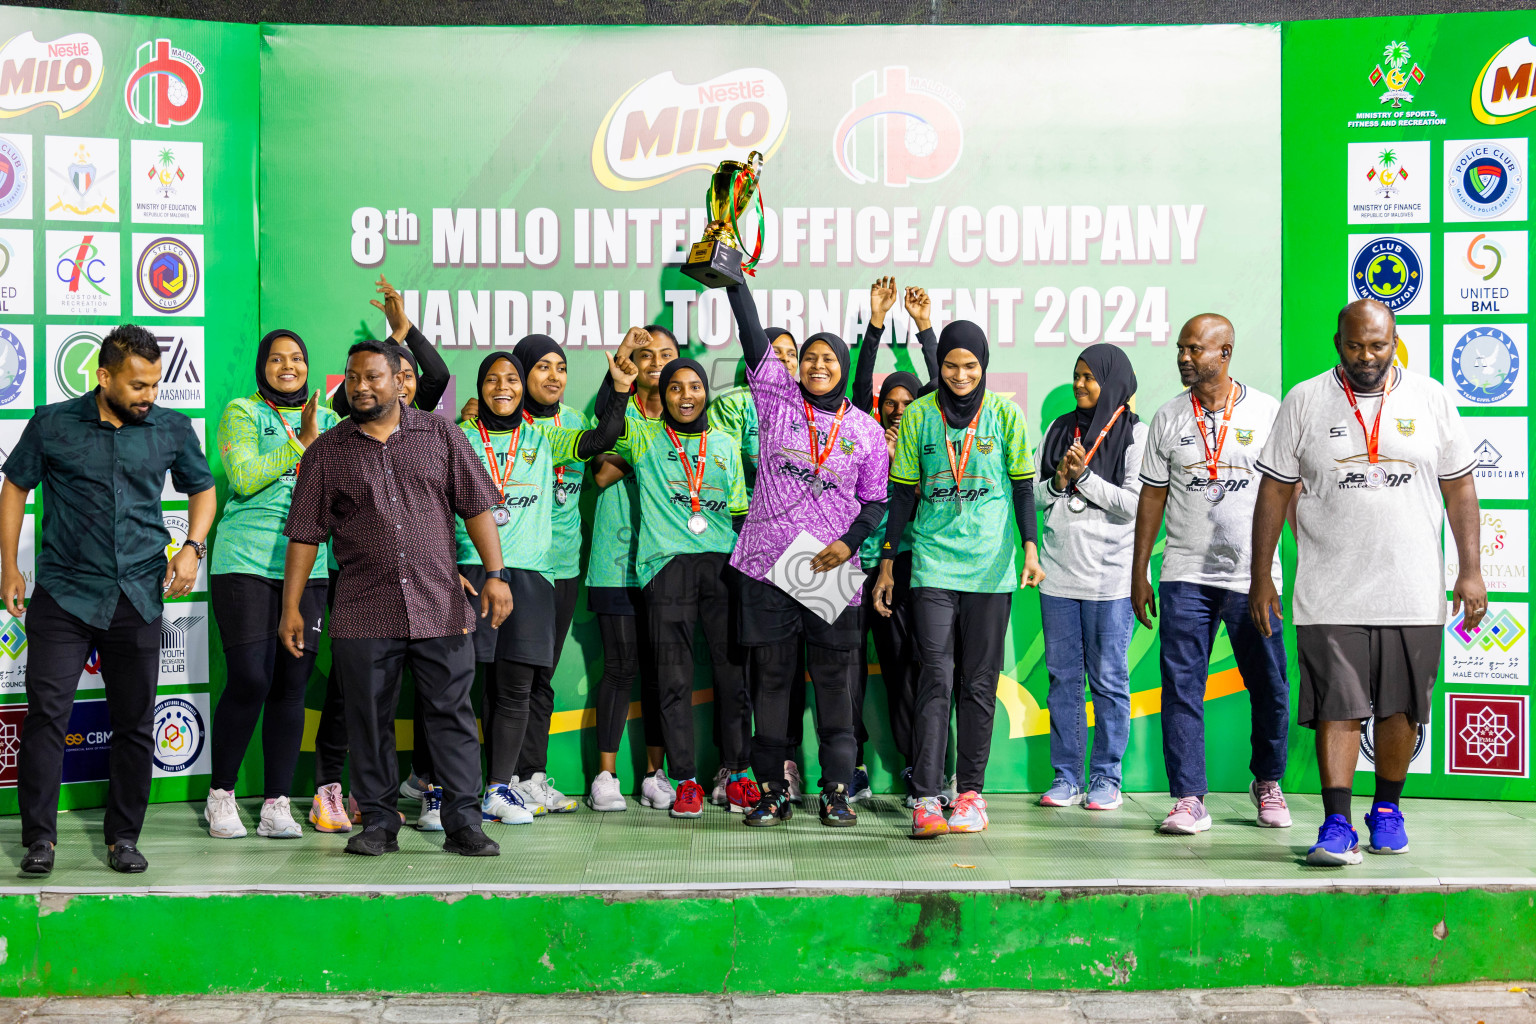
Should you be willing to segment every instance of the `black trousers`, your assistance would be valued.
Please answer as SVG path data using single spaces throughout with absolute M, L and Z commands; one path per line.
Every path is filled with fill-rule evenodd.
M 651 649 L 645 605 L 639 589 L 631 590 L 624 601 L 598 599 L 604 591 L 625 592 L 620 588 L 591 588 L 588 599 L 597 617 L 603 650 L 604 666 L 595 697 L 597 747 L 600 752 L 614 753 L 618 751 L 628 719 L 634 681 L 639 675 L 644 743 L 647 748 L 664 746 L 658 706 L 659 696 L 655 659 Z
M 359 803 L 365 825 L 398 831 L 398 770 L 394 737 L 394 722 L 403 667 L 409 662 L 424 708 L 427 741 L 434 756 L 434 782 L 443 787 L 442 820 L 446 831 L 480 823 L 478 800 L 480 785 L 479 743 L 471 697 L 475 666 L 471 636 L 457 635 L 424 639 L 372 638 L 332 638 L 333 662 L 340 676 L 352 762 L 351 791 Z
M 153 768 L 153 723 L 161 648 L 161 618 L 144 621 L 128 598 L 120 593 L 111 624 L 105 629 L 94 627 L 62 608 L 39 584 L 24 614 L 30 652 L 24 676 L 28 710 L 22 724 L 18 760 L 18 796 L 24 846 L 43 840 L 57 843 L 57 820 L 66 733 L 81 672 L 93 648 L 98 652 L 111 729 L 108 789 L 103 834 L 107 845 L 138 840 L 148 802 Z
M 730 642 L 730 589 L 726 578 L 728 555 L 720 552 L 675 555 L 645 588 L 650 636 L 658 670 L 659 710 L 670 773 L 676 779 L 696 778 L 693 696 L 695 626 L 701 627 L 710 652 L 715 702 L 719 716 L 723 767 L 743 772 L 750 763 L 751 709 L 746 687 L 743 652 Z
M 295 659 L 280 645 L 277 631 L 281 616 L 282 581 L 231 573 L 211 576 L 210 585 L 213 613 L 219 626 L 228 678 L 211 718 L 211 787 L 231 791 L 237 782 L 240 766 L 259 720 L 262 727 L 264 795 L 267 799 L 290 795 L 304 727 L 304 695 L 317 653 L 323 625 L 325 586 L 318 580 L 305 587 L 300 603 L 306 627 L 306 643 L 303 657 Z
M 957 790 L 983 792 L 996 708 L 998 676 L 1001 672 L 1012 594 L 971 593 L 920 587 L 912 589 L 911 603 L 919 661 L 913 724 L 913 787 L 919 797 L 937 796 L 943 788 L 951 693 L 955 690 L 957 726 Z
M 580 577 L 554 580 L 555 599 L 554 662 L 549 666 L 538 666 L 532 676 L 527 727 L 517 763 L 517 775 L 523 779 L 546 770 L 552 717 L 554 706 L 553 676 L 558 665 L 561 651 L 569 632 L 581 584 Z
M 888 712 L 893 741 L 899 754 L 910 766 L 914 759 L 912 743 L 913 713 L 917 675 L 917 658 L 911 598 L 912 557 L 910 552 L 902 552 L 894 560 L 895 588 L 892 597 L 892 615 L 887 618 L 874 609 L 873 590 L 878 577 L 878 566 L 867 573 L 864 596 L 866 626 L 873 640 L 882 679 L 886 688 Z M 857 691 L 854 696 L 856 734 L 860 745 L 859 763 L 863 763 L 863 746 L 868 740 L 862 712 L 868 676 L 867 665 L 861 673 Z

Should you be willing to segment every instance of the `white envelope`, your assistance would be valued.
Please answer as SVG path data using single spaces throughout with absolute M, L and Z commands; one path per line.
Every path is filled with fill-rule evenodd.
M 852 559 L 835 569 L 824 573 L 813 572 L 811 562 L 826 546 L 806 531 L 801 531 L 772 567 L 769 581 L 829 623 L 834 622 L 850 604 L 864 581 L 864 572 L 856 567 Z

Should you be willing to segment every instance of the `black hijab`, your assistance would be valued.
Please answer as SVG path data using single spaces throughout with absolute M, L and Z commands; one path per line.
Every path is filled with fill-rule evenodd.
M 890 392 L 898 388 L 906 389 L 915 400 L 922 393 L 923 387 L 916 375 L 906 371 L 895 371 L 886 376 L 882 382 L 877 399 L 876 416 L 882 427 L 885 426 L 883 418 L 884 413 L 883 404 Z
M 967 427 L 981 408 L 986 393 L 985 376 L 989 361 L 989 347 L 984 331 L 977 325 L 967 320 L 955 320 L 944 326 L 937 345 L 937 361 L 941 369 L 946 355 L 960 348 L 972 353 L 980 363 L 983 377 L 967 395 L 957 395 L 950 390 L 941 373 L 937 381 L 937 400 L 948 426 L 955 429 Z
M 478 419 L 488 431 L 499 432 L 508 432 L 518 428 L 523 422 L 524 399 L 520 399 L 513 413 L 505 417 L 495 414 L 483 396 L 483 384 L 492 367 L 497 361 L 508 360 L 516 370 L 526 393 L 526 377 L 521 363 L 515 354 L 503 351 L 490 354 L 483 359 L 476 376 L 475 396 L 479 407 Z
M 308 352 L 305 343 L 295 332 L 287 330 L 273 330 L 263 337 L 258 346 L 256 365 L 257 392 L 272 405 L 278 408 L 301 408 L 308 399 L 308 376 L 304 386 L 292 392 L 280 392 L 268 382 L 265 368 L 273 343 L 280 337 L 290 337 L 298 346 L 303 354 L 304 362 L 308 366 Z
M 521 367 L 532 368 L 544 357 L 551 354 L 558 355 L 563 362 L 566 358 L 562 347 L 547 335 L 535 334 L 524 337 L 514 348 L 513 353 Z M 530 414 L 537 418 L 555 417 L 559 411 L 559 402 L 547 405 L 532 398 L 527 389 L 528 385 L 525 378 L 523 406 Z
M 690 358 L 678 357 L 664 365 L 659 375 L 658 390 L 662 399 L 662 419 L 675 433 L 693 435 L 702 434 L 708 430 L 708 418 L 709 386 L 707 374 L 701 364 Z M 666 404 L 666 389 L 672 377 L 681 369 L 691 369 L 697 374 L 704 387 L 705 393 L 705 408 L 692 423 L 683 423 L 674 418 Z
M 1137 380 L 1129 359 L 1122 348 L 1113 344 L 1100 343 L 1084 349 L 1078 358 L 1085 362 L 1100 386 L 1100 397 L 1095 407 L 1087 410 L 1074 409 L 1056 419 L 1047 432 L 1041 451 L 1041 474 L 1052 474 L 1073 442 L 1075 431 L 1081 431 L 1083 448 L 1091 449 L 1099 435 L 1119 407 L 1128 403 L 1137 390 Z M 1124 454 L 1132 442 L 1134 426 L 1139 418 L 1127 408 L 1120 416 L 1100 446 L 1089 466 L 1094 472 L 1117 487 L 1124 484 Z
M 822 332 L 809 337 L 800 348 L 800 354 L 802 361 L 808 347 L 817 342 L 823 342 L 829 346 L 837 359 L 840 367 L 840 379 L 836 386 L 824 395 L 814 395 L 805 388 L 803 384 L 799 385 L 803 397 L 817 410 L 834 413 L 842 407 L 849 381 L 850 367 L 850 357 L 848 348 L 841 338 L 832 333 Z M 772 339 L 775 335 L 770 335 L 770 344 Z

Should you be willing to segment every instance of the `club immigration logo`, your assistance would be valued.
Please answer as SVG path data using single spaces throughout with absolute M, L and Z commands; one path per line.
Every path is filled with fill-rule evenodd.
M 1509 211 L 1521 195 L 1524 179 L 1522 164 L 1510 147 L 1499 141 L 1482 141 L 1467 146 L 1448 164 L 1448 194 L 1457 208 L 1472 217 L 1480 219 L 1494 219 Z
M 1503 124 L 1524 116 L 1536 108 L 1536 90 L 1533 86 L 1533 72 L 1536 68 L 1536 48 L 1527 36 L 1505 45 L 1490 58 L 1474 81 L 1471 94 L 1471 110 L 1479 122 L 1491 125 Z
M 94 331 L 80 328 L 67 336 L 54 350 L 52 370 L 53 380 L 63 395 L 69 398 L 81 397 L 96 387 L 96 374 L 102 340 Z
M 178 313 L 188 308 L 196 297 L 200 282 L 200 266 L 190 245 L 176 237 L 159 237 L 145 246 L 138 260 L 135 276 L 139 295 L 155 312 L 168 315 Z
M 1367 78 L 1373 87 L 1385 83 L 1386 89 L 1377 101 L 1382 104 L 1390 103 L 1394 107 L 1401 107 L 1404 102 L 1412 103 L 1414 97 L 1407 87 L 1410 80 L 1417 85 L 1424 81 L 1426 74 L 1419 64 L 1413 61 L 1408 44 L 1402 41 L 1390 41 L 1384 49 L 1381 63 L 1377 63 Z M 1411 62 L 1411 69 L 1405 70 Z M 1386 70 L 1381 66 L 1384 62 Z
M 155 741 L 153 759 L 156 767 L 164 772 L 174 774 L 186 771 L 197 762 L 206 741 L 207 732 L 200 709 L 190 701 L 179 697 L 168 697 L 160 699 L 155 708 L 153 733 Z
M 1521 371 L 1520 351 L 1512 337 L 1496 327 L 1474 327 L 1465 332 L 1455 344 L 1451 359 L 1451 366 L 1454 384 L 1462 397 L 1476 404 L 1494 404 L 1509 396 L 1518 381 Z
M 188 51 L 173 47 L 168 39 L 160 38 L 138 46 L 136 67 L 130 73 L 125 86 L 124 99 L 128 113 L 136 122 L 164 128 L 189 124 L 200 112 L 203 100 L 202 75 L 206 72 L 201 62 Z
M 937 83 L 910 75 L 906 66 L 893 66 L 866 73 L 852 83 L 852 105 L 833 132 L 833 156 L 838 169 L 855 184 L 881 183 L 892 188 L 941 180 L 958 165 L 963 148 L 963 126 L 956 108 L 964 109 L 964 102 L 953 91 Z
M 694 170 L 712 170 L 722 158 L 744 158 L 750 150 L 758 150 L 771 160 L 782 142 L 790 119 L 787 91 L 778 76 L 767 70 L 748 66 L 697 84 L 679 83 L 670 70 L 637 83 L 614 103 L 599 124 L 592 143 L 591 164 L 598 181 L 612 191 L 631 191 L 646 188 Z
M 45 105 L 55 106 L 61 120 L 77 113 L 93 100 L 104 78 L 103 50 L 93 35 L 74 33 L 46 43 L 38 40 L 28 31 L 10 39 L 0 46 L 0 117 L 14 117 Z
M 1356 297 L 1376 299 L 1396 313 L 1410 305 L 1418 295 L 1423 285 L 1423 261 L 1415 250 L 1404 240 L 1394 237 L 1381 237 L 1371 241 L 1361 248 L 1353 261 L 1351 281 Z
M 0 327 L 0 406 L 10 405 L 22 395 L 24 386 L 29 383 L 27 347 L 11 328 Z
M 0 136 L 0 215 L 7 214 L 16 209 L 28 195 L 30 176 L 27 159 L 19 147 L 10 139 Z

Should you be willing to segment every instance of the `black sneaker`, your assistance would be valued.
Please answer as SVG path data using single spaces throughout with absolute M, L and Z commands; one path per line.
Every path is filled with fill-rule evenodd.
M 837 788 L 821 793 L 820 820 L 823 825 L 831 827 L 849 827 L 857 824 L 857 814 L 849 807 L 847 791 L 840 783 Z
M 147 870 L 148 861 L 136 848 L 132 842 L 119 840 L 109 852 L 109 866 L 115 871 L 122 873 L 141 873 Z
M 761 797 L 756 806 L 743 815 L 744 824 L 757 827 L 775 826 L 787 821 L 792 817 L 793 807 L 789 796 L 781 783 L 769 783 L 764 789 Z
M 398 852 L 399 848 L 396 835 L 381 826 L 371 825 L 349 839 L 345 847 L 345 853 L 368 856 L 379 856 L 385 853 Z
M 443 847 L 444 851 L 470 857 L 482 857 L 499 856 L 501 851 L 499 844 L 485 835 L 483 831 L 473 826 L 464 826 L 455 830 L 447 836 Z
M 53 844 L 46 840 L 40 840 L 29 846 L 20 864 L 20 872 L 24 875 L 49 875 L 53 869 L 55 856 Z

